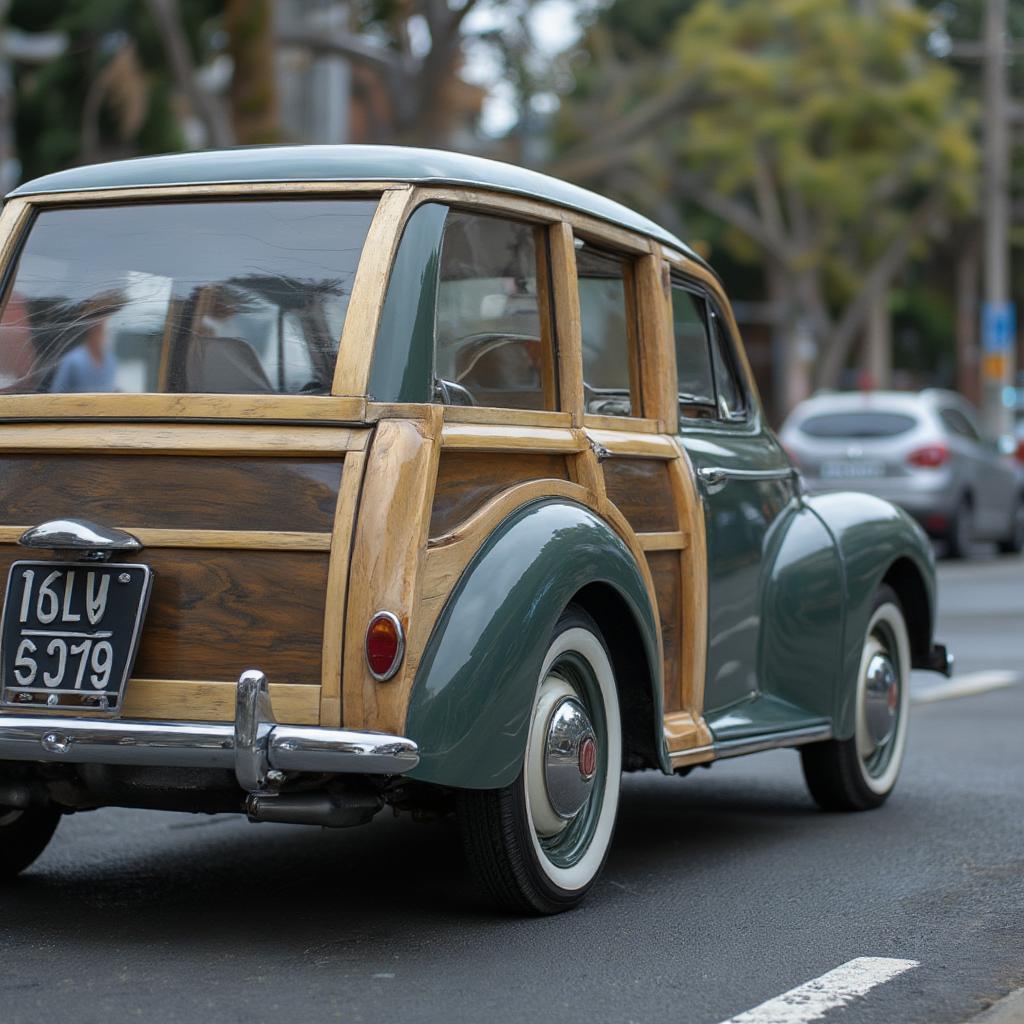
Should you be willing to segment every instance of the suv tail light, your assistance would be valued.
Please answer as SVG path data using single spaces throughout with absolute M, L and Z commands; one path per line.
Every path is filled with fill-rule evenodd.
M 368 627 L 365 639 L 365 654 L 368 667 L 375 680 L 383 682 L 393 677 L 400 666 L 404 652 L 404 633 L 399 619 L 393 613 L 382 611 L 373 616 Z
M 922 447 L 912 452 L 907 458 L 907 462 L 915 466 L 925 468 L 938 468 L 945 464 L 950 458 L 950 451 L 945 445 L 935 444 Z

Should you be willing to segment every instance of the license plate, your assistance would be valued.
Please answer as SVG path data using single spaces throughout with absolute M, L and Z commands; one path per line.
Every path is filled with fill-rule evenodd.
M 150 567 L 136 564 L 60 563 L 41 561 L 20 561 L 13 564 L 8 577 L 0 637 L 0 704 L 20 706 L 40 705 L 49 708 L 72 708 L 82 711 L 119 712 L 125 688 L 135 657 L 152 584 Z
M 821 477 L 829 479 L 843 479 L 876 478 L 885 476 L 885 465 L 881 461 L 856 461 L 826 462 L 821 465 Z

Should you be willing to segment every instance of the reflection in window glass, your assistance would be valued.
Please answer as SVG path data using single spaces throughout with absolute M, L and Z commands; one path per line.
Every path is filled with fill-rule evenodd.
M 436 318 L 435 374 L 437 398 L 447 403 L 536 410 L 557 409 L 550 331 L 542 331 L 537 274 L 536 229 L 530 225 L 490 216 L 453 210 L 446 219 L 441 259 Z
M 744 396 L 728 347 L 729 343 L 721 320 L 717 313 L 711 311 L 713 366 L 718 393 L 719 410 L 724 418 L 740 418 L 745 410 Z
M 0 315 L 0 392 L 59 392 L 328 393 L 357 264 L 377 203 L 369 200 L 279 200 L 148 204 L 44 209 L 33 221 Z
M 582 331 L 583 365 L 586 411 L 594 414 L 628 416 L 641 413 L 631 407 L 628 313 L 626 295 L 628 265 L 626 259 L 585 244 L 576 252 Z
M 705 303 L 701 297 L 678 285 L 672 284 L 672 301 L 679 397 L 682 413 L 695 415 L 692 405 L 715 407 L 714 387 L 705 315 Z

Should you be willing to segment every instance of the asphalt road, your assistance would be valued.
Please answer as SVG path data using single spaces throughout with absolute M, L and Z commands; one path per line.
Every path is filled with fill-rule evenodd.
M 830 1022 L 961 1022 L 1024 981 L 1024 686 L 1009 686 L 980 695 L 915 707 L 908 759 L 897 792 L 883 809 L 858 816 L 816 812 L 804 789 L 795 753 L 777 752 L 731 761 L 680 779 L 648 775 L 627 777 L 617 837 L 602 881 L 582 909 L 555 919 L 521 920 L 493 916 L 479 901 L 463 871 L 455 827 L 381 818 L 368 828 L 339 832 L 245 823 L 239 819 L 111 810 L 68 818 L 44 857 L 15 884 L 0 890 L 0 1022 L 248 1021 L 615 1022 L 717 1024 L 858 957 L 892 957 L 920 963 L 823 1019 Z M 1024 668 L 1024 559 L 941 566 L 941 635 L 956 649 L 965 672 Z

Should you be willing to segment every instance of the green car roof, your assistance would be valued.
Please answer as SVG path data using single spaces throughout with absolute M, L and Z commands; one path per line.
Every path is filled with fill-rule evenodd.
M 314 181 L 392 181 L 473 186 L 550 201 L 651 237 L 700 260 L 683 242 L 653 222 L 618 203 L 574 185 L 531 170 L 483 158 L 437 150 L 387 146 L 338 145 L 246 147 L 140 158 L 73 168 L 31 180 L 8 194 L 12 197 L 54 192 L 201 184 Z

